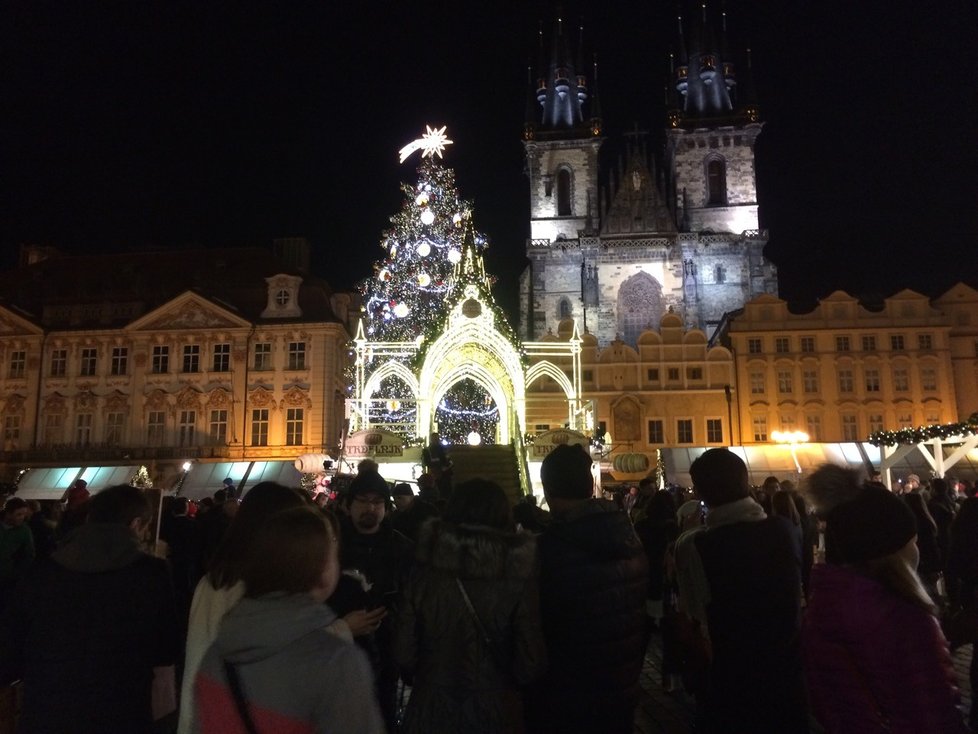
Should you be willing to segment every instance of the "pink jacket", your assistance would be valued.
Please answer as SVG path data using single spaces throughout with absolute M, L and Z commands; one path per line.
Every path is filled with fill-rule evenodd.
M 958 705 L 959 697 L 948 647 L 935 617 L 893 594 L 876 581 L 843 567 L 822 564 L 814 569 L 811 579 L 811 599 L 805 617 L 803 631 L 806 670 L 814 714 L 829 734 L 874 734 L 967 733 Z

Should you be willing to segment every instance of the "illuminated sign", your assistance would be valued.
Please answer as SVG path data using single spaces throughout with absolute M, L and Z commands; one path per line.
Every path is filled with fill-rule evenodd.
M 403 457 L 404 445 L 401 437 L 391 432 L 379 430 L 367 430 L 357 432 L 351 435 L 347 440 L 344 453 L 350 458 L 385 457 Z

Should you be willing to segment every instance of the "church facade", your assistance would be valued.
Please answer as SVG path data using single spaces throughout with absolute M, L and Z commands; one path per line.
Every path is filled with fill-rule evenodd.
M 712 334 L 724 315 L 763 293 L 777 294 L 777 269 L 762 253 L 768 237 L 759 227 L 754 147 L 762 128 L 748 73 L 738 76 L 720 29 L 703 17 L 686 34 L 680 24 L 681 52 L 673 70 L 663 152 L 650 156 L 646 144 L 633 135 L 621 162 L 611 171 L 604 170 L 601 154 L 603 144 L 601 112 L 593 82 L 579 63 L 575 65 L 562 24 L 557 22 L 549 61 L 543 64 L 531 94 L 523 136 L 529 182 L 530 237 L 527 243 L 528 266 L 520 282 L 520 334 L 527 340 L 557 333 L 561 320 L 574 319 L 603 346 L 617 340 L 635 346 L 642 331 L 657 328 L 664 314 L 678 313 L 686 327 Z

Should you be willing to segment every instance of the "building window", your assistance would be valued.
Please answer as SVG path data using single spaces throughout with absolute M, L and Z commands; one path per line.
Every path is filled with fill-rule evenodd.
M 802 374 L 803 378 L 803 389 L 804 393 L 808 394 L 819 393 L 819 387 L 818 370 L 804 370 Z
M 928 413 L 925 417 L 925 423 L 930 425 L 934 425 L 939 424 L 940 420 L 939 416 L 935 413 Z
M 883 430 L 883 416 L 879 414 L 872 414 L 868 416 L 869 431 L 872 434 Z
M 85 446 L 91 443 L 92 430 L 93 424 L 93 414 L 89 413 L 80 413 L 76 416 L 75 433 L 75 444 L 81 446 Z
M 166 374 L 169 370 L 169 346 L 157 345 L 153 347 L 152 356 L 152 362 L 151 369 L 153 374 Z
M 902 414 L 898 416 L 898 425 L 900 430 L 904 429 L 909 428 L 913 426 L 913 418 L 911 414 Z
M 927 391 L 933 391 L 937 390 L 937 375 L 936 370 L 932 367 L 922 367 L 920 371 L 921 389 Z
M 582 380 L 585 382 L 593 382 L 593 370 L 582 370 Z
M 231 345 L 227 343 L 215 344 L 213 348 L 213 372 L 226 372 L 230 371 L 230 365 Z
M 790 352 L 790 339 L 787 337 L 776 337 L 775 340 L 775 352 L 781 354 L 785 354 Z
M 723 443 L 723 436 L 722 419 L 708 419 L 706 421 L 707 443 Z
M 702 368 L 698 367 L 691 367 L 687 369 L 687 379 L 692 380 L 698 381 L 703 379 L 703 372 Z
M 97 367 L 97 348 L 83 348 L 81 351 L 81 355 L 80 376 L 95 376 Z
M 4 437 L 5 445 L 15 446 L 19 440 L 20 436 L 21 422 L 21 415 L 6 415 L 4 421 Z
M 165 437 L 165 411 L 149 411 L 147 418 L 147 442 L 149 446 L 163 446 Z
M 650 419 L 648 422 L 648 444 L 664 444 L 664 425 L 662 419 Z
M 256 343 L 254 350 L 254 370 L 259 371 L 266 371 L 272 369 L 272 360 L 271 343 Z
M 866 392 L 880 392 L 880 373 L 878 369 L 867 369 L 865 372 L 865 376 Z
M 13 378 L 20 378 L 24 377 L 26 370 L 26 351 L 22 350 L 11 351 L 9 366 L 8 377 Z
M 838 388 L 840 393 L 852 393 L 854 390 L 854 386 L 853 373 L 851 369 L 843 369 L 837 371 L 838 379 Z
M 303 435 L 304 409 L 300 408 L 289 408 L 286 413 L 286 445 L 293 446 L 303 445 Z
M 668 381 L 678 381 L 680 378 L 679 368 L 667 368 Z
M 822 440 L 821 419 L 819 415 L 808 415 L 806 418 L 806 424 L 807 432 L 811 441 L 819 442 Z
M 269 409 L 252 409 L 251 444 L 254 446 L 268 446 L 269 414 Z
M 562 168 L 557 173 L 556 177 L 557 199 L 557 216 L 572 216 L 571 199 L 571 175 L 569 170 Z
M 716 284 L 721 284 L 725 283 L 726 272 L 724 266 L 721 264 L 717 264 L 714 269 L 714 279 Z
M 306 346 L 304 342 L 290 342 L 288 346 L 288 365 L 287 369 L 292 370 L 300 370 L 305 369 Z
M 66 375 L 67 369 L 67 349 L 56 349 L 51 352 L 50 371 L 50 376 L 55 377 L 62 377 Z
M 572 317 L 572 310 L 570 301 L 566 298 L 561 298 L 558 307 L 558 312 L 557 314 L 558 320 L 568 319 Z
M 45 415 L 43 438 L 44 445 L 49 446 L 57 445 L 63 443 L 64 439 L 64 415 L 60 413 L 54 413 Z
M 793 387 L 792 372 L 789 370 L 777 370 L 778 389 L 779 393 L 786 394 L 791 394 L 793 391 Z
M 841 419 L 842 425 L 843 441 L 859 441 L 857 418 L 855 415 L 843 415 Z
M 767 419 L 763 416 L 753 416 L 752 421 L 753 433 L 755 442 L 765 442 L 768 440 L 767 425 Z
M 209 434 L 211 445 L 218 446 L 227 445 L 228 425 L 228 411 L 224 409 L 210 411 Z
M 707 204 L 713 206 L 721 206 L 726 204 L 726 189 L 725 162 L 721 159 L 717 158 L 713 158 L 707 162 Z
M 850 351 L 850 340 L 849 336 L 836 336 L 836 352 L 846 352 Z
M 191 410 L 180 412 L 178 427 L 179 447 L 187 447 L 196 445 L 196 419 L 197 421 L 196 411 Z
M 759 338 L 750 338 L 747 340 L 748 352 L 750 354 L 758 354 L 762 353 L 762 340 Z
M 689 444 L 693 443 L 693 423 L 692 419 L 677 419 L 677 443 L 682 444 Z
M 891 335 L 890 340 L 891 350 L 896 351 L 903 351 L 905 347 L 904 335 Z
M 185 345 L 183 348 L 183 364 L 182 373 L 195 373 L 199 372 L 200 366 L 199 367 L 200 349 L 199 345 Z
M 907 368 L 901 367 L 895 367 L 893 370 L 893 375 L 894 391 L 899 392 L 905 392 L 909 391 L 909 373 Z
M 750 384 L 750 389 L 752 394 L 764 394 L 765 390 L 765 374 L 761 371 L 752 371 L 749 376 Z
M 124 347 L 112 347 L 110 371 L 111 375 L 126 375 L 128 368 L 128 348 Z
M 861 340 L 862 342 L 862 351 L 871 352 L 876 350 L 876 339 L 875 335 L 863 335 Z
M 918 348 L 921 350 L 933 350 L 933 336 L 930 334 L 918 334 Z
M 105 443 L 110 446 L 117 446 L 122 444 L 125 421 L 125 414 L 122 412 L 111 412 L 106 415 Z
M 656 369 L 647 369 L 647 381 L 659 381 L 659 371 L 656 367 Z
M 803 353 L 815 353 L 815 338 L 810 336 L 804 336 L 800 338 L 800 351 Z

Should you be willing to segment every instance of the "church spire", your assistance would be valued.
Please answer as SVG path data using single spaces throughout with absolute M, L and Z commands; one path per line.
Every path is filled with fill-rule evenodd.
M 593 88 L 590 88 L 583 61 L 583 24 L 579 28 L 578 56 L 576 61 L 571 49 L 572 43 L 565 20 L 559 12 L 554 25 L 549 59 L 542 64 L 537 81 L 535 93 L 538 104 L 543 108 L 538 131 L 552 137 L 570 134 L 574 137 L 588 134 L 588 129 L 593 127 L 592 120 L 596 119 L 593 109 L 590 115 L 585 114 L 584 107 L 593 97 Z M 541 31 L 541 52 L 544 45 Z M 600 124 L 597 131 L 594 135 L 600 134 Z

